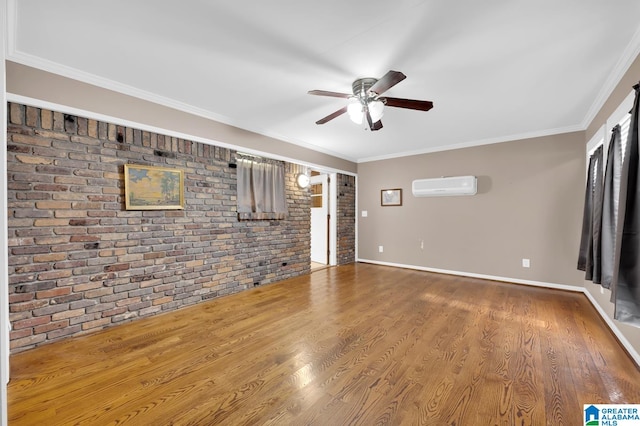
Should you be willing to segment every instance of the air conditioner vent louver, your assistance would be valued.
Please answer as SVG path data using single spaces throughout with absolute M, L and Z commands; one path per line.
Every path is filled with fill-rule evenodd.
M 445 196 L 475 195 L 477 192 L 477 180 L 475 176 L 461 176 L 457 177 L 447 177 L 428 179 L 420 179 L 412 181 L 412 192 L 415 197 Z

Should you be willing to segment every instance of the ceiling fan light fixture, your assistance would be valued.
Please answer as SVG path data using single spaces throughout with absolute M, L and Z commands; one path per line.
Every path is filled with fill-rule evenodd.
M 349 103 L 347 107 L 347 111 L 351 120 L 355 123 L 359 125 L 363 123 L 363 106 L 358 98 L 353 98 Z
M 368 102 L 368 106 L 369 112 L 371 116 L 372 121 L 375 122 L 379 121 L 382 117 L 384 112 L 384 104 L 382 101 L 378 100 L 373 100 Z
M 318 125 L 326 123 L 348 112 L 351 121 L 361 126 L 366 119 L 366 129 L 377 131 L 383 128 L 381 120 L 386 106 L 391 107 L 424 111 L 429 111 L 433 106 L 433 102 L 420 100 L 389 97 L 379 97 L 407 77 L 402 72 L 390 70 L 381 79 L 371 78 L 358 78 L 352 84 L 352 94 L 320 90 L 312 90 L 307 93 L 314 95 L 327 96 L 348 99 L 348 104 L 316 122 Z

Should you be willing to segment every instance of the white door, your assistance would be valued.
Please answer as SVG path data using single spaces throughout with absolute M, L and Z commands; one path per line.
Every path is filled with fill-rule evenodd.
M 311 177 L 311 261 L 323 264 L 328 264 L 328 226 L 329 218 L 328 175 L 322 174 Z

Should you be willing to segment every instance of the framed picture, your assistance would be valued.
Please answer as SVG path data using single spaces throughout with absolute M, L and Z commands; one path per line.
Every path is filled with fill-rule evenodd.
M 129 164 L 125 164 L 124 168 L 125 186 L 125 206 L 126 210 L 175 210 L 184 208 L 184 174 L 182 170 L 162 167 Z
M 381 190 L 381 206 L 402 206 L 402 189 L 396 188 L 398 189 L 385 189 Z

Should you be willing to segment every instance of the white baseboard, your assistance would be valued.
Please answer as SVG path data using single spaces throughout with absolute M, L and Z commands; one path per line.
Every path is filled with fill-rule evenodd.
M 611 318 L 593 297 L 586 288 L 582 287 L 559 284 L 495 276 L 434 268 L 412 265 L 385 262 L 367 259 L 357 259 L 357 262 L 374 264 L 409 269 L 452 275 L 475 278 L 541 287 L 583 293 L 594 307 L 621 344 L 631 357 L 640 369 L 640 355 Z
M 637 351 L 624 335 L 614 322 L 599 304 L 589 291 L 585 288 L 583 292 L 597 311 L 621 344 L 633 359 L 638 367 L 640 368 L 640 355 Z

